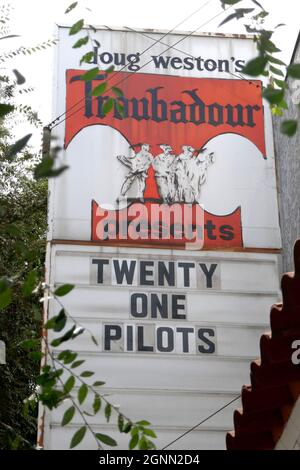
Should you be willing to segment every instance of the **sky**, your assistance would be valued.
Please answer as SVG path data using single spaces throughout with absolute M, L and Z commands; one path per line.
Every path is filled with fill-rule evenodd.
M 20 35 L 20 37 L 0 42 L 1 50 L 13 49 L 21 45 L 32 46 L 53 37 L 56 23 L 71 24 L 79 19 L 84 18 L 87 24 L 117 26 L 128 26 L 136 28 L 172 29 L 190 15 L 192 16 L 175 29 L 187 31 L 196 30 L 208 32 L 214 32 L 241 33 L 245 32 L 242 21 L 234 20 L 219 28 L 219 24 L 229 13 L 225 12 L 212 21 L 212 17 L 223 11 L 219 0 L 187 0 L 183 2 L 177 2 L 173 0 L 152 0 L 148 2 L 137 0 L 116 0 L 108 2 L 101 0 L 81 0 L 76 8 L 68 15 L 63 14 L 73 0 L 13 0 L 9 1 L 0 1 L 0 5 L 9 3 L 13 8 L 11 15 L 11 33 Z M 51 115 L 53 59 L 53 48 L 24 58 L 19 57 L 15 60 L 8 61 L 4 64 L 8 72 L 13 68 L 17 68 L 26 77 L 27 85 L 34 88 L 34 92 L 27 95 L 22 95 L 22 103 L 29 104 L 39 111 L 39 116 L 45 124 L 51 121 Z M 260 0 L 266 10 L 270 12 L 267 27 L 274 28 L 279 22 L 287 25 L 277 29 L 274 38 L 276 44 L 283 52 L 277 55 L 288 63 L 292 53 L 299 30 L 299 0 Z M 249 7 L 253 6 L 252 0 L 244 0 L 242 6 Z M 198 8 L 202 9 L 193 15 Z

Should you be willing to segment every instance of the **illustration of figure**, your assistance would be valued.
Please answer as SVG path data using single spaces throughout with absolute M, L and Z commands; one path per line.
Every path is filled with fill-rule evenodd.
M 193 154 L 195 150 L 192 146 L 184 145 L 182 148 L 182 153 L 177 156 L 175 161 L 173 170 L 174 174 L 174 179 L 175 195 L 174 200 L 178 202 L 191 202 L 191 190 L 188 175 L 190 163 L 193 158 Z
M 159 194 L 161 198 L 164 202 L 171 202 L 173 193 L 172 171 L 174 160 L 174 155 L 172 155 L 172 146 L 165 144 L 161 144 L 160 148 L 164 151 L 153 159 L 152 166 L 155 172 L 155 177 L 158 189 Z
M 121 196 L 124 197 L 129 190 L 132 185 L 134 181 L 137 181 L 137 192 L 136 197 L 140 199 L 143 198 L 144 193 L 146 184 L 147 173 L 150 166 L 153 160 L 153 155 L 149 151 L 150 145 L 145 143 L 143 144 L 137 144 L 141 146 L 141 150 L 139 152 L 128 157 L 121 155 L 117 156 L 117 159 L 124 165 L 129 168 L 129 172 L 125 178 L 122 185 L 121 190 Z
M 200 202 L 200 197 L 201 187 L 206 180 L 207 176 L 207 172 L 210 165 L 214 163 L 215 159 L 214 152 L 208 153 L 206 148 L 198 150 L 198 155 L 193 157 L 190 161 L 187 176 L 189 181 L 190 189 L 191 202 Z

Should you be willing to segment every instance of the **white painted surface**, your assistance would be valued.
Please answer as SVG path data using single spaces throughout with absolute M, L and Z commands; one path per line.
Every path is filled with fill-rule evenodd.
M 129 308 L 129 291 L 145 291 L 144 287 L 90 285 L 90 258 L 117 259 L 145 259 L 145 251 L 141 249 L 88 246 L 56 245 L 52 245 L 50 283 L 51 287 L 68 281 L 77 284 L 72 292 L 61 299 L 65 307 L 80 324 L 93 332 L 100 346 L 94 345 L 87 331 L 67 345 L 76 351 L 87 362 L 76 369 L 77 373 L 87 370 L 96 371 L 95 377 L 85 379 L 89 384 L 98 379 L 107 382 L 102 391 L 108 393 L 113 403 L 120 405 L 122 411 L 134 419 L 148 419 L 158 434 L 157 447 L 161 448 L 180 434 L 239 395 L 241 386 L 249 381 L 249 362 L 259 355 L 259 337 L 268 327 L 269 306 L 278 299 L 278 286 L 276 282 L 277 256 L 268 254 L 202 252 L 195 254 L 179 251 L 163 250 L 163 255 L 159 256 L 160 250 L 152 250 L 148 259 L 190 260 L 220 264 L 220 284 L 217 290 L 204 289 L 200 290 L 182 288 L 175 291 L 187 294 L 187 320 L 139 320 L 131 318 Z M 100 352 L 103 348 L 101 329 L 102 323 L 148 325 L 152 323 L 174 327 L 194 325 L 216 329 L 216 350 L 214 354 L 204 354 L 125 352 Z M 174 448 L 181 449 L 221 449 L 225 447 L 225 433 L 232 428 L 232 410 L 238 406 L 237 401 L 183 440 L 178 442 Z M 71 426 L 63 429 L 59 426 L 64 407 L 46 415 L 46 448 L 68 448 L 70 437 L 80 423 L 78 415 Z M 117 432 L 113 425 L 103 425 L 103 418 L 98 417 L 96 429 L 111 433 L 117 440 L 120 448 L 127 449 L 127 442 Z M 80 448 L 94 448 L 93 440 L 87 437 Z M 58 313 L 59 306 L 51 299 L 49 314 Z M 246 275 L 248 268 L 252 278 L 251 291 L 246 284 Z M 151 288 L 155 292 L 169 292 L 168 288 Z M 53 352 L 58 355 L 60 348 Z M 90 406 L 88 400 L 86 410 Z

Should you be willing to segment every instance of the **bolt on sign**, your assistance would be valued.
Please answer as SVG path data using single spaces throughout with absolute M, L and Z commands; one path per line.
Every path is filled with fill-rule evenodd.
M 66 310 L 97 339 L 98 346 L 90 341 L 89 335 L 81 334 L 71 345 L 106 384 L 103 390 L 133 420 L 144 418 L 150 421 L 158 436 L 157 447 L 161 448 L 233 399 L 247 379 L 250 361 L 258 355 L 258 339 L 268 323 L 268 308 L 278 297 L 278 274 L 277 259 L 280 243 L 272 129 L 269 108 L 262 102 L 262 81 L 241 76 L 242 66 L 256 54 L 254 41 L 248 36 L 171 33 L 166 44 L 160 39 L 163 32 L 151 30 L 98 29 L 93 33 L 94 45 L 92 63 L 79 65 L 81 56 L 89 47 L 74 50 L 68 27 L 59 27 L 54 94 L 54 116 L 65 116 L 52 132 L 62 149 L 59 159 L 70 167 L 61 176 L 50 181 L 47 269 L 48 282 L 52 287 L 71 282 L 76 287 L 62 299 Z M 225 447 L 225 432 L 232 428 L 232 410 L 233 404 L 173 445 L 175 449 L 221 449 Z M 60 424 L 65 408 L 40 413 L 45 448 L 58 449 L 67 448 L 74 431 L 81 426 L 80 416 L 74 418 L 71 425 L 62 428 Z M 122 450 L 128 447 L 126 437 L 113 426 L 108 429 Z M 51 299 L 46 307 L 48 317 L 57 314 L 60 307 Z M 98 73 L 86 82 L 81 76 L 91 67 L 98 67 Z M 81 448 L 93 448 L 94 441 L 87 434 Z M 87 416 L 96 430 L 102 430 L 106 425 Z M 106 82 L 100 95 L 95 97 L 91 91 Z M 180 39 L 180 47 L 171 47 Z M 113 65 L 114 72 L 106 72 Z M 58 355 L 59 347 L 52 351 Z

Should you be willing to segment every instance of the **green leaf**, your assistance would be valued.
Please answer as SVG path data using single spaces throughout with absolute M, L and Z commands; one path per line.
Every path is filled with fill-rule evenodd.
M 139 450 L 146 450 L 148 449 L 148 445 L 147 440 L 143 434 L 139 441 L 138 446 Z
M 31 295 L 34 289 L 37 282 L 37 275 L 35 271 L 31 271 L 27 276 L 22 287 L 22 292 L 25 297 L 27 297 Z
M 105 415 L 106 421 L 109 422 L 111 416 L 112 408 L 110 404 L 108 403 L 107 402 L 104 413 Z
M 75 384 L 75 378 L 72 374 L 67 380 L 65 384 L 64 385 L 64 390 L 67 394 L 68 393 L 71 391 Z
M 20 85 L 24 84 L 26 81 L 24 77 L 17 69 L 14 69 L 12 70 L 17 80 L 17 84 Z
M 288 75 L 292 77 L 293 78 L 300 78 L 300 63 L 293 63 L 287 67 L 287 71 Z
M 5 308 L 9 305 L 11 304 L 12 300 L 12 293 L 10 288 L 7 288 L 7 289 L 0 293 L 0 310 L 1 310 Z
M 227 5 L 233 5 L 242 1 L 243 0 L 221 0 L 222 4 L 224 5 L 222 6 Z
M 59 287 L 54 291 L 54 295 L 58 296 L 60 297 L 68 294 L 69 292 L 73 290 L 75 286 L 71 284 L 65 284 Z
M 35 179 L 38 179 L 48 177 L 54 177 L 58 176 L 65 171 L 69 167 L 66 165 L 64 165 L 58 168 L 54 168 L 55 161 L 54 158 L 50 157 L 44 157 L 41 162 L 35 168 L 34 173 Z
M 114 100 L 113 98 L 109 98 L 105 103 L 103 107 L 103 112 L 105 115 L 109 113 L 112 109 L 114 104 Z
M 116 108 L 119 113 L 122 116 L 120 117 L 124 117 L 125 114 L 124 110 L 124 106 L 122 104 L 117 101 L 115 101 Z
M 264 89 L 263 94 L 264 98 L 272 104 L 279 104 L 282 99 L 283 99 L 284 95 L 284 90 L 280 89 L 276 89 L 272 87 L 266 87 L 268 88 Z
M 119 414 L 118 417 L 118 428 L 121 433 L 123 432 L 124 422 L 124 418 L 122 414 Z
M 280 76 L 284 76 L 284 73 L 279 69 L 271 65 L 270 66 L 269 68 L 271 72 L 275 74 Z
M 96 78 L 99 72 L 99 68 L 97 67 L 96 67 L 89 70 L 82 75 L 81 75 L 80 79 L 86 81 L 90 81 Z
M 265 11 L 262 5 L 256 0 L 252 0 L 253 3 L 255 4 L 264 11 Z
M 14 106 L 7 104 L 1 103 L 0 106 L 0 118 L 4 117 L 7 114 L 13 111 L 14 110 Z
M 132 450 L 137 446 L 139 440 L 139 436 L 138 433 L 134 435 L 133 436 L 130 441 L 129 444 L 129 449 Z
M 94 96 L 98 96 L 104 93 L 107 87 L 107 82 L 105 82 L 95 87 L 92 91 L 92 95 Z
M 101 386 L 105 384 L 105 382 L 101 381 L 97 381 L 93 383 L 93 385 L 94 387 Z
M 286 135 L 290 137 L 291 137 L 296 134 L 298 124 L 296 120 L 286 120 L 282 122 L 281 127 L 281 132 Z
M 76 358 L 78 354 L 73 352 L 69 350 L 64 350 L 58 355 L 58 359 L 63 361 L 65 363 L 63 364 L 68 364 L 74 361 Z
M 143 434 L 154 438 L 157 438 L 157 436 L 155 432 L 151 429 L 144 429 L 143 432 Z
M 222 21 L 218 26 L 219 27 L 230 21 L 235 18 L 238 19 L 239 19 L 245 16 L 244 15 L 249 13 L 253 11 L 255 9 L 253 8 L 239 8 L 241 9 L 237 9 L 234 11 L 236 12 L 231 14 Z
M 12 285 L 12 281 L 7 277 L 4 277 L 0 278 L 0 293 L 4 292 L 7 289 Z
M 33 351 L 29 353 L 29 357 L 34 361 L 39 362 L 42 358 L 43 356 L 44 358 L 44 353 L 37 351 Z
M 258 49 L 263 53 L 267 52 L 272 53 L 280 52 L 280 51 L 270 39 L 271 35 L 272 37 L 272 32 L 268 31 L 262 31 L 260 34 L 258 42 Z
M 47 329 L 53 329 L 55 325 L 55 319 L 58 317 L 56 316 L 55 316 L 51 318 L 45 323 L 44 328 Z
M 94 414 L 97 414 L 98 410 L 99 411 L 101 407 L 101 399 L 99 395 L 95 395 L 94 402 L 93 401 L 93 406 Z
M 91 334 L 91 338 L 93 342 L 96 346 L 98 346 L 98 342 L 94 336 L 92 335 Z
M 40 339 L 26 339 L 21 342 L 20 345 L 23 349 L 27 349 L 38 348 L 40 347 Z
M 217 26 L 220 27 L 230 21 L 235 18 L 237 18 L 237 17 L 236 13 L 233 13 L 229 15 Z
M 81 38 L 71 47 L 74 48 L 78 48 L 82 47 L 82 46 L 87 44 L 89 40 L 89 38 L 90 37 L 86 36 Z
M 272 105 L 271 108 L 272 115 L 281 117 L 283 114 L 283 110 L 277 105 Z
M 81 373 L 80 376 L 83 377 L 90 377 L 95 374 L 93 373 L 95 372 L 90 371 L 85 371 Z
M 67 319 L 64 309 L 62 309 L 59 313 L 54 322 L 54 328 L 53 328 L 55 332 L 59 332 L 60 331 L 65 327 Z
M 135 423 L 138 425 L 141 426 L 147 426 L 151 425 L 151 423 L 145 420 L 142 420 Z
M 7 233 L 14 237 L 19 237 L 20 235 L 20 229 L 18 225 L 12 224 L 10 224 L 5 227 Z
M 33 134 L 28 134 L 14 143 L 14 144 L 9 147 L 8 152 L 8 157 L 11 158 L 15 156 L 17 154 L 26 146 L 32 135 Z
M 87 53 L 82 56 L 80 60 L 80 64 L 81 66 L 83 62 L 87 63 L 91 63 L 93 60 L 94 56 L 94 52 L 92 51 L 91 51 Z
M 95 33 L 97 32 L 97 29 L 92 25 L 88 25 L 91 30 Z
M 125 433 L 129 433 L 131 431 L 132 427 L 132 422 L 128 421 L 125 425 L 123 429 L 124 434 Z
M 99 433 L 96 433 L 96 435 L 97 439 L 101 441 L 103 443 L 109 446 L 114 447 L 112 446 L 117 446 L 117 442 L 114 439 L 107 435 Z
M 74 35 L 78 33 L 83 27 L 84 24 L 84 20 L 82 19 L 72 25 L 69 32 L 69 35 Z
M 86 398 L 88 393 L 88 388 L 86 384 L 82 384 L 78 391 L 78 400 L 80 404 L 82 404 Z
M 87 428 L 85 427 L 87 426 L 84 426 L 77 430 L 73 436 L 70 444 L 70 448 L 73 448 L 77 446 L 83 439 L 86 433 Z
M 286 86 L 287 86 L 285 81 L 283 80 L 275 79 L 274 77 L 274 81 L 277 85 L 278 86 L 281 88 L 286 88 Z
M 264 50 L 268 52 L 273 53 L 281 52 L 281 49 L 277 48 L 275 44 L 272 41 L 268 40 L 264 45 Z
M 286 66 L 286 64 L 282 61 L 281 60 L 269 55 L 266 56 L 266 57 L 269 62 L 277 64 L 277 65 L 281 65 Z
M 115 95 L 119 97 L 122 97 L 123 96 L 123 92 L 120 88 L 116 87 L 112 87 L 112 90 Z
M 278 103 L 278 105 L 279 107 L 286 110 L 288 109 L 288 105 L 286 101 L 283 99 Z
M 62 330 L 64 327 L 66 323 L 67 317 L 66 317 L 64 309 L 62 309 L 59 313 L 59 314 L 55 316 L 48 320 L 44 326 L 47 329 L 52 329 L 57 332 Z
M 104 70 L 107 74 L 109 74 L 113 72 L 114 72 L 115 67 L 116 66 L 112 65 L 111 66 Z
M 76 1 L 69 5 L 70 6 L 66 9 L 65 14 L 67 14 L 71 11 L 77 6 L 78 2 L 79 1 Z
M 71 366 L 71 368 L 75 368 L 80 366 L 81 365 L 86 361 L 84 360 L 78 360 L 80 361 L 75 361 Z
M 267 58 L 262 56 L 259 56 L 255 58 L 246 63 L 246 64 L 242 70 L 242 73 L 245 74 L 252 76 L 257 76 L 261 75 L 264 70 L 267 63 Z
M 72 406 L 64 413 L 63 418 L 61 424 L 61 426 L 64 426 L 68 424 L 73 419 L 75 412 L 75 408 L 76 407 Z
M 74 330 L 75 330 L 76 326 L 74 325 L 71 329 L 67 331 L 64 335 L 58 338 L 53 340 L 51 343 L 52 346 L 55 347 L 59 346 L 61 343 L 67 341 L 72 338 Z

